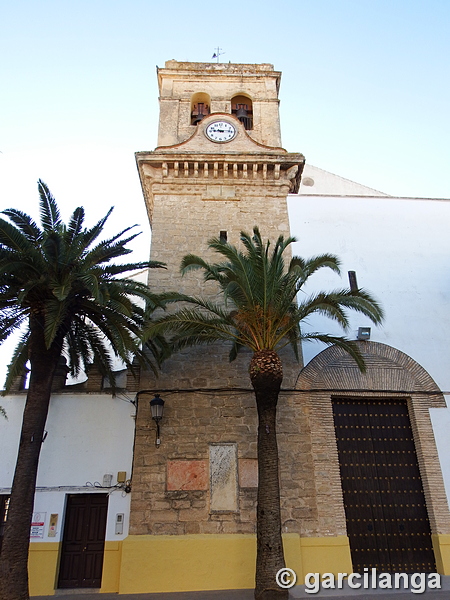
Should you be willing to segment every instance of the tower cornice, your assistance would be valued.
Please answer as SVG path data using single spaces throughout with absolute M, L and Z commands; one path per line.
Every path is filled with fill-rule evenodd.
M 279 90 L 281 75 L 281 71 L 275 71 L 273 65 L 268 63 L 254 64 L 232 63 L 213 63 L 191 62 L 181 62 L 174 60 L 165 61 L 165 67 L 161 68 L 157 67 L 158 82 L 160 91 L 164 94 L 162 82 L 163 77 L 181 78 L 188 75 L 190 80 L 198 78 L 204 79 L 210 77 L 216 78 L 222 74 L 228 79 L 235 77 L 255 78 L 263 76 L 273 78 L 276 83 L 276 89 Z
M 136 153 L 136 161 L 151 224 L 153 215 L 154 197 L 155 193 L 163 193 L 164 189 L 187 191 L 186 187 L 190 186 L 190 193 L 201 194 L 205 199 L 226 200 L 238 200 L 240 195 L 222 195 L 222 186 L 228 187 L 238 185 L 241 190 L 247 189 L 247 194 L 256 195 L 268 186 L 278 190 L 277 196 L 284 197 L 289 193 L 298 193 L 305 159 L 302 154 L 284 152 L 280 153 L 220 153 L 215 154 L 207 153 L 193 155 L 189 153 L 165 153 L 157 151 Z

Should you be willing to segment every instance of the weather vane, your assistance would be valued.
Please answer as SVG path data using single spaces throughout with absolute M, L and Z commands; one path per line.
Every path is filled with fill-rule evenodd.
M 226 53 L 220 51 L 223 49 L 217 47 L 214 52 L 212 59 L 216 58 L 217 59 L 217 63 L 219 63 L 219 57 L 224 54 Z

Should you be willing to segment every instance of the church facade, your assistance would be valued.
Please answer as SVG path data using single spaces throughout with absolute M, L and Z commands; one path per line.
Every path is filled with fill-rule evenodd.
M 158 72 L 160 107 L 158 146 L 154 151 L 135 154 L 152 231 L 151 259 L 167 263 L 167 270 L 152 270 L 150 284 L 155 292 L 175 290 L 189 294 L 215 297 L 216 290 L 193 273 L 182 277 L 178 270 L 182 257 L 190 252 L 212 260 L 207 248 L 208 239 L 218 236 L 238 246 L 240 233 L 258 225 L 265 240 L 293 234 L 300 240 L 294 251 L 304 257 L 330 251 L 343 258 L 342 273 L 350 272 L 351 283 L 371 289 L 386 309 L 385 327 L 375 328 L 352 316 L 350 336 L 359 340 L 368 370 L 362 375 L 351 359 L 336 348 L 306 348 L 300 364 L 287 349 L 283 355 L 284 377 L 278 412 L 282 522 L 286 564 L 296 572 L 300 583 L 308 572 L 349 573 L 371 567 L 390 572 L 435 572 L 450 574 L 450 465 L 446 461 L 446 425 L 450 420 L 444 392 L 450 389 L 445 332 L 437 329 L 436 314 L 446 319 L 444 308 L 450 285 L 426 265 L 437 267 L 436 256 L 445 255 L 445 239 L 441 232 L 450 204 L 447 200 L 395 198 L 306 165 L 303 155 L 282 149 L 278 105 L 281 74 L 268 65 L 168 62 Z M 55 489 L 51 508 L 43 490 L 37 492 L 37 507 L 46 515 L 41 537 L 32 544 L 31 594 L 51 594 L 58 587 L 96 587 L 105 592 L 133 593 L 250 588 L 254 586 L 257 469 L 256 450 L 256 408 L 248 374 L 250 353 L 243 352 L 234 363 L 228 363 L 228 348 L 217 345 L 186 350 L 165 362 L 157 379 L 151 372 L 140 373 L 139 381 L 124 384 L 136 410 L 134 428 L 128 423 L 119 443 L 124 449 L 123 461 L 107 443 L 95 459 L 100 475 L 114 473 L 111 495 L 103 484 L 89 490 L 78 476 L 78 489 Z M 106 525 L 97 559 L 97 579 L 87 577 L 88 560 L 78 573 L 61 560 L 70 531 L 68 516 L 78 501 L 86 500 L 85 514 L 102 514 Z M 166 401 L 158 443 L 149 405 L 157 393 Z M 346 280 L 319 278 L 315 290 L 349 285 Z M 67 454 L 67 441 L 55 431 L 53 451 Z M 109 500 L 101 511 L 90 498 L 109 494 Z M 328 332 L 331 325 L 318 320 L 304 326 Z M 2 498 L 7 498 L 9 474 L 0 481 Z M 86 448 L 95 441 L 95 432 L 79 443 Z M 76 393 L 66 389 L 62 395 L 75 401 Z M 88 405 L 77 418 L 90 419 Z M 67 577 L 61 579 L 61 564 L 67 565 Z M 53 531 L 49 520 L 57 514 L 58 520 Z M 417 269 L 404 259 L 413 255 Z M 422 273 L 422 282 L 412 279 L 417 272 Z M 115 416 L 110 427 L 121 428 Z M 397 235 L 401 224 L 408 235 Z M 74 479 L 69 476 L 63 480 L 67 487 Z

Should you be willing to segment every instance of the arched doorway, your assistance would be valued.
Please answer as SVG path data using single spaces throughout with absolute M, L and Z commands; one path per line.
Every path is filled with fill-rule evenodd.
M 450 532 L 450 516 L 428 408 L 446 407 L 442 393 L 428 373 L 409 356 L 389 346 L 373 342 L 361 342 L 360 347 L 366 362 L 367 371 L 363 375 L 349 356 L 337 347 L 330 347 L 313 359 L 302 371 L 295 389 L 303 390 L 310 409 L 311 436 L 315 461 L 315 476 L 322 492 L 316 495 L 319 521 L 330 523 L 332 513 L 337 531 L 344 525 L 349 539 L 354 571 L 370 566 L 385 571 L 429 571 L 434 569 L 434 558 L 439 572 L 446 572 L 443 544 Z M 327 451 L 323 452 L 323 441 L 329 440 Z

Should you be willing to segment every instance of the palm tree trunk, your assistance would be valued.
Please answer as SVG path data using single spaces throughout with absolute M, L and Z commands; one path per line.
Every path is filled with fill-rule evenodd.
M 61 352 L 61 344 L 53 344 L 49 350 L 45 347 L 42 324 L 35 316 L 30 322 L 31 333 L 30 342 L 30 355 L 31 371 L 30 382 L 23 417 L 18 454 L 12 487 L 0 558 L 0 600 L 25 600 L 29 599 L 28 578 L 28 562 L 30 527 L 33 510 L 35 489 L 39 458 L 49 406 L 53 377 Z
M 276 353 L 268 350 L 263 350 L 254 353 L 250 366 L 250 377 L 255 392 L 258 415 L 258 484 L 257 507 L 257 550 L 255 600 L 276 600 L 287 599 L 289 595 L 288 590 L 280 588 L 276 582 L 276 573 L 285 566 L 281 529 L 280 492 L 278 461 L 278 452 L 276 432 L 276 411 L 279 392 L 282 380 L 282 368 L 280 359 Z

